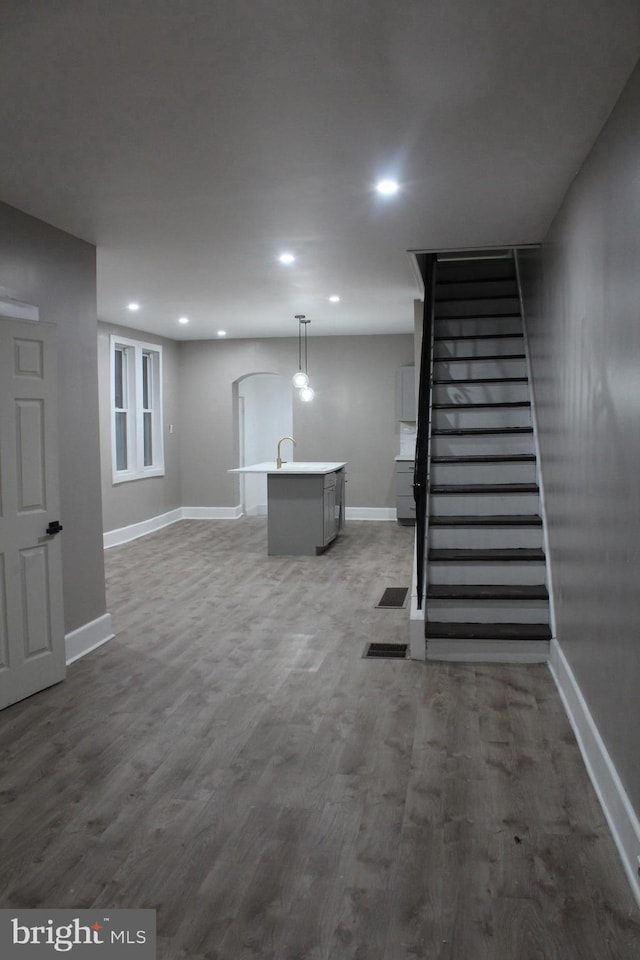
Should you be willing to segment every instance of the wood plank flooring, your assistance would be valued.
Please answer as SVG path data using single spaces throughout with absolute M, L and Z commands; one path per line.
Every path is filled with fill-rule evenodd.
M 409 585 L 413 530 L 390 523 L 349 522 L 342 538 L 322 557 L 268 558 L 264 519 L 183 522 L 107 553 L 108 602 L 117 638 L 70 667 L 67 681 L 0 713 L 0 907 L 151 907 L 157 910 L 160 960 L 636 960 L 640 955 L 640 917 L 546 666 L 464 665 L 361 659 L 367 641 L 407 641 L 407 610 L 375 608 L 385 587 Z

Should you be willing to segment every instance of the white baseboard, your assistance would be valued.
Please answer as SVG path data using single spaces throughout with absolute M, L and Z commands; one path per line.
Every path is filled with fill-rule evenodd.
M 417 592 L 417 536 L 414 536 L 414 544 L 409 617 L 409 649 L 411 659 L 424 661 L 426 657 L 424 598 L 422 609 L 418 609 Z
M 243 516 L 242 505 L 231 507 L 180 507 L 161 515 L 133 524 L 103 533 L 103 545 L 105 549 L 121 545 L 159 530 L 179 520 L 190 519 L 235 520 Z M 381 521 L 396 520 L 396 508 L 346 508 L 346 519 L 359 520 L 376 520 Z M 249 515 L 266 516 L 266 508 L 257 507 L 255 511 L 251 511 Z
M 362 520 L 385 521 L 397 521 L 397 509 L 386 507 L 382 508 L 366 507 L 346 507 L 345 514 L 346 520 Z
M 201 519 L 230 520 L 239 519 L 243 516 L 241 504 L 234 507 L 183 507 L 181 519 Z
M 181 507 L 149 519 L 104 533 L 103 538 L 104 549 L 118 546 L 162 529 L 167 526 L 183 519 L 239 519 L 242 515 L 242 509 L 239 505 L 235 507 Z
M 409 632 L 409 646 L 411 659 L 424 661 L 426 657 L 425 624 L 424 615 L 424 610 L 417 608 L 417 597 L 415 593 L 410 598 Z
M 549 666 L 578 743 L 589 775 L 608 823 L 634 894 L 640 905 L 640 881 L 638 874 L 640 847 L 640 820 L 633 808 L 568 662 L 556 640 L 552 640 Z
M 106 613 L 100 617 L 67 634 L 65 638 L 66 664 L 68 665 L 110 640 L 114 636 L 110 614 Z
M 171 511 L 144 521 L 103 533 L 104 549 L 120 545 L 159 530 L 177 521 L 182 519 L 182 508 L 178 508 Z
M 267 516 L 267 504 L 261 504 L 249 508 L 244 511 L 244 515 L 248 517 L 252 517 L 256 516 L 265 517 Z

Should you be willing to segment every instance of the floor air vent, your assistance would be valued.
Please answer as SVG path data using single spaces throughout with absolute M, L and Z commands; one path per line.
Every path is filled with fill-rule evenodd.
M 386 608 L 402 608 L 405 603 L 408 591 L 408 587 L 387 587 L 384 591 L 382 596 L 376 606 Z
M 406 659 L 408 644 L 372 642 L 366 646 L 363 658 L 382 659 L 380 658 L 391 659 Z

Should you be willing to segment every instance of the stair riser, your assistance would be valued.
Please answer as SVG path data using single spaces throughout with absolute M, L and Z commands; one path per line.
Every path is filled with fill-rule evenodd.
M 445 359 L 453 357 L 463 357 L 470 356 L 475 357 L 502 356 L 524 352 L 524 345 L 522 336 L 496 339 L 452 340 L 439 340 L 434 342 L 434 359 Z
M 457 384 L 447 385 L 435 384 L 433 388 L 433 403 L 495 403 L 526 402 L 530 401 L 529 383 L 505 383 L 473 384 L 461 382 Z
M 513 279 L 502 279 L 504 280 L 468 281 L 461 281 L 441 284 L 438 288 L 437 293 L 438 300 L 446 300 L 458 298 L 468 299 L 472 298 L 499 297 L 509 296 L 514 298 L 518 297 L 517 282 Z
M 498 317 L 466 318 L 434 318 L 434 330 L 435 336 L 458 336 L 500 334 L 512 333 L 516 335 L 523 333 L 522 318 L 518 315 L 507 315 Z
M 491 640 L 484 639 L 479 641 L 473 640 L 436 639 L 428 638 L 426 645 L 426 659 L 434 661 L 501 663 L 543 663 L 548 661 L 550 656 L 550 645 L 548 641 L 507 641 L 499 639 Z
M 543 542 L 542 531 L 541 527 L 521 527 L 517 526 L 493 527 L 440 527 L 434 526 L 429 529 L 428 539 L 429 547 L 435 549 L 481 549 L 542 548 Z
M 504 314 L 514 314 L 519 312 L 520 305 L 518 297 L 454 301 L 441 301 L 435 303 L 435 318 L 465 316 L 470 317 L 497 316 Z
M 435 562 L 429 561 L 427 565 L 427 583 L 432 584 L 471 585 L 540 585 L 545 583 L 545 563 L 536 561 L 522 561 L 448 562 Z
M 528 461 L 523 463 L 507 462 L 442 464 L 438 463 L 432 463 L 431 470 L 431 483 L 436 484 L 476 484 L 485 483 L 494 484 L 517 483 L 536 483 L 536 461 Z
M 515 427 L 528 427 L 532 426 L 531 415 L 531 408 L 527 407 L 494 407 L 486 409 L 480 407 L 459 410 L 433 408 L 432 413 L 432 423 L 433 429 L 464 429 L 485 428 L 501 429 Z
M 534 453 L 533 440 L 533 433 L 514 435 L 454 436 L 431 436 L 431 456 L 456 456 L 507 455 L 530 454 Z
M 429 509 L 432 516 L 479 516 L 502 515 L 536 515 L 539 511 L 539 498 L 537 494 L 521 493 L 489 494 L 478 495 L 474 494 L 445 494 L 431 493 Z
M 467 361 L 434 360 L 434 379 L 448 379 L 459 381 L 481 378 L 489 379 L 517 377 L 527 377 L 526 363 L 524 359 L 476 359 Z
M 489 601 L 469 600 L 427 600 L 427 619 L 435 622 L 476 623 L 549 623 L 549 614 L 548 603 L 543 600 L 493 600 Z

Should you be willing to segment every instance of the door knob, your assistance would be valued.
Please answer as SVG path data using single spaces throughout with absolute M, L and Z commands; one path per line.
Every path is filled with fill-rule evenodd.
M 50 522 L 46 530 L 46 533 L 51 536 L 55 535 L 62 531 L 63 528 L 59 521 L 55 520 Z

